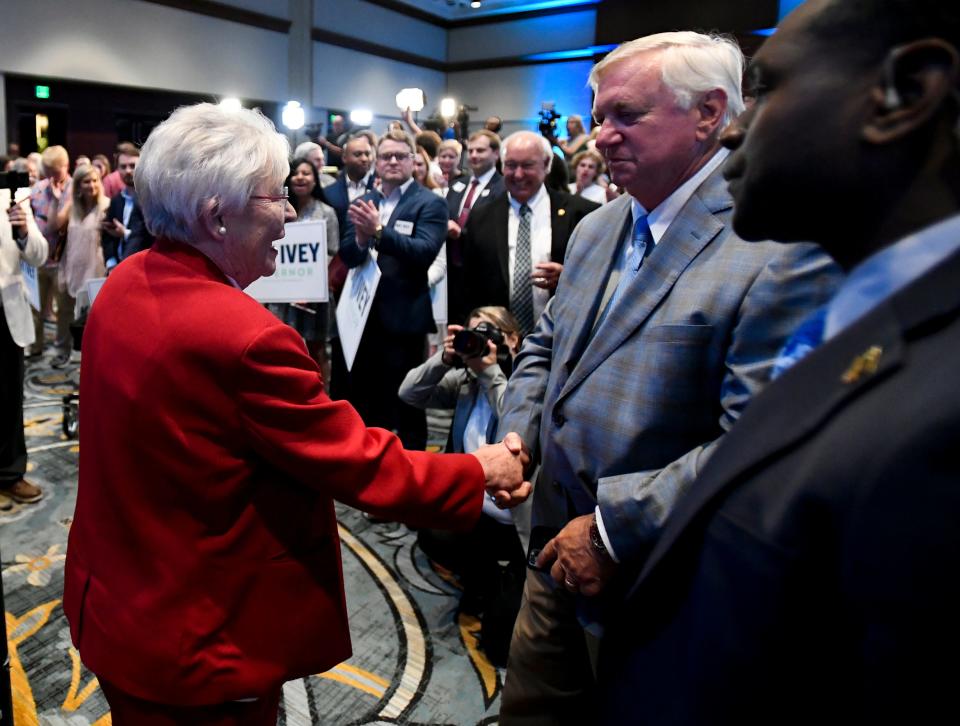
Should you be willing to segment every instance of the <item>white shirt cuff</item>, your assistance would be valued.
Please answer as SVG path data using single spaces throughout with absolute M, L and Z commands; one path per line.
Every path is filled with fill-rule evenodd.
M 595 516 L 597 524 L 597 529 L 610 557 L 615 563 L 619 564 L 620 562 L 614 550 L 606 532 L 599 506 L 596 506 L 595 511 Z

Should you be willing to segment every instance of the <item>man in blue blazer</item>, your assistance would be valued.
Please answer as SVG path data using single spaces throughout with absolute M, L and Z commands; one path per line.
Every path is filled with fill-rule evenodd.
M 399 401 L 398 389 L 407 372 L 424 360 L 426 333 L 436 332 L 426 272 L 443 245 L 447 229 L 447 209 L 444 200 L 421 186 L 412 178 L 414 143 L 404 132 L 390 131 L 380 139 L 377 151 L 377 171 L 382 183 L 381 192 L 371 192 L 357 200 L 349 207 L 340 245 L 340 255 L 348 267 L 356 267 L 366 262 L 373 249 L 382 275 L 351 371 L 347 372 L 341 351 L 334 356 L 339 368 L 333 373 L 334 398 L 344 398 L 353 404 L 367 424 L 397 431 L 407 449 L 424 449 L 426 442 L 425 412 Z
M 949 665 L 960 648 L 960 463 L 960 393 L 955 366 L 960 345 L 960 7 L 940 0 L 809 0 L 790 15 L 754 57 L 748 77 L 757 89 L 756 105 L 723 135 L 732 150 L 726 171 L 736 203 L 733 225 L 745 238 L 816 239 L 850 274 L 824 311 L 797 332 L 814 349 L 759 395 L 725 439 L 673 514 L 603 642 L 595 723 L 756 726 L 762 724 L 935 724 L 956 719 L 956 666 Z M 800 345 L 786 348 L 784 362 L 799 359 Z
M 324 201 L 335 209 L 337 216 L 339 229 L 344 230 L 346 223 L 346 212 L 351 202 L 372 190 L 375 176 L 372 170 L 374 151 L 366 135 L 358 134 L 349 138 L 343 148 L 342 157 L 343 167 L 335 182 L 323 189 Z
M 140 155 L 139 149 L 133 144 L 125 143 L 120 145 L 117 160 L 117 169 L 124 184 L 124 188 L 112 198 L 104 218 L 101 242 L 106 267 L 109 271 L 122 260 L 139 251 L 148 249 L 152 246 L 154 239 L 147 229 L 135 189 L 134 174 Z
M 654 35 L 623 44 L 594 68 L 595 114 L 602 126 L 596 144 L 606 157 L 615 183 L 629 193 L 587 216 L 571 236 L 558 289 L 520 353 L 504 401 L 501 430 L 518 431 L 541 468 L 533 499 L 531 548 L 544 530 L 555 534 L 538 557 L 544 572 L 528 571 L 524 601 L 514 633 L 500 716 L 500 724 L 592 722 L 595 709 L 593 659 L 601 633 L 604 606 L 622 590 L 617 574 L 630 572 L 650 551 L 670 510 L 686 496 L 694 479 L 752 397 L 767 383 L 777 355 L 790 332 L 831 294 L 839 277 L 836 267 L 816 246 L 742 241 L 730 227 L 732 201 L 719 170 L 728 152 L 718 147 L 721 128 L 741 112 L 742 55 L 732 40 L 684 32 Z

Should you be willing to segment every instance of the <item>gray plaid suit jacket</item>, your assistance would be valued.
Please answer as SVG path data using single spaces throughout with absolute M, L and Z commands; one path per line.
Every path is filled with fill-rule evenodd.
M 588 215 L 571 235 L 557 293 L 522 348 L 505 395 L 499 435 L 516 430 L 542 466 L 533 497 L 532 524 L 559 527 L 599 505 L 606 530 L 619 561 L 637 561 L 645 555 L 675 502 L 690 486 L 724 432 L 730 428 L 754 394 L 767 382 L 779 349 L 803 319 L 830 298 L 840 278 L 840 270 L 816 245 L 742 241 L 731 229 L 732 200 L 718 169 L 693 194 L 610 312 L 592 334 L 600 300 L 623 237 L 632 231 L 631 198 L 624 197 Z

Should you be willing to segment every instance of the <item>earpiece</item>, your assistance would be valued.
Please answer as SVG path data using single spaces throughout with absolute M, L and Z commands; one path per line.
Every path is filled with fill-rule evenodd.
M 888 85 L 886 89 L 884 98 L 883 105 L 886 110 L 893 110 L 897 108 L 901 105 L 901 100 L 899 94 L 893 85 Z

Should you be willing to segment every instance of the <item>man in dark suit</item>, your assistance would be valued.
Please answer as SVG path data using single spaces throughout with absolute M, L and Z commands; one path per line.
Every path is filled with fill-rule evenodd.
M 674 512 L 602 644 L 600 676 L 604 722 L 644 724 L 921 724 L 949 722 L 956 711 L 956 667 L 948 665 L 960 648 L 960 463 L 960 390 L 955 369 L 960 333 L 960 146 L 957 131 L 960 91 L 960 8 L 937 0 L 809 0 L 786 19 L 755 55 L 749 75 L 756 88 L 756 105 L 726 131 L 723 143 L 733 150 L 725 170 L 735 202 L 734 228 L 747 239 L 817 240 L 850 274 L 824 310 L 805 324 L 785 349 L 780 366 L 799 360 L 750 405 Z
M 557 292 L 524 343 L 504 398 L 501 425 L 519 433 L 541 466 L 532 504 L 531 548 L 553 534 L 526 580 L 525 598 L 514 631 L 500 716 L 501 725 L 592 723 L 598 707 L 593 655 L 604 643 L 605 606 L 622 595 L 620 581 L 648 553 L 670 511 L 688 492 L 702 467 L 753 396 L 767 384 L 779 352 L 790 333 L 834 291 L 840 272 L 817 246 L 744 241 L 731 230 L 732 200 L 720 171 L 728 152 L 718 144 L 722 128 L 742 111 L 743 56 L 734 42 L 721 36 L 678 32 L 646 36 L 621 45 L 593 68 L 594 112 L 601 125 L 596 144 L 608 161 L 614 182 L 629 193 L 589 214 L 573 232 Z
M 504 191 L 489 198 L 472 212 L 463 236 L 465 296 L 468 310 L 484 305 L 505 306 L 516 315 L 524 334 L 529 333 L 547 301 L 556 289 L 570 235 L 582 218 L 599 207 L 594 202 L 545 188 L 544 181 L 554 158 L 549 143 L 541 135 L 522 130 L 509 136 L 503 144 Z
M 350 203 L 372 190 L 375 177 L 373 166 L 374 152 L 367 135 L 357 134 L 348 139 L 344 145 L 342 155 L 343 167 L 335 182 L 323 189 L 324 199 L 336 212 L 340 231 L 344 230 L 346 223 L 346 213 Z
M 471 172 L 470 179 L 452 183 L 446 197 L 449 215 L 447 242 L 448 319 L 457 322 L 464 320 L 470 309 L 467 305 L 464 292 L 464 259 L 461 235 L 473 207 L 503 191 L 503 176 L 495 167 L 499 156 L 501 140 L 495 133 L 486 129 L 481 129 L 470 136 L 467 146 L 468 162 Z
M 413 140 L 401 131 L 390 131 L 380 139 L 377 151 L 377 172 L 382 181 L 382 193 L 374 191 L 357 200 L 350 206 L 341 240 L 340 255 L 348 267 L 357 267 L 366 262 L 373 249 L 382 274 L 351 370 L 347 373 L 342 351 L 334 354 L 335 363 L 342 367 L 332 375 L 334 397 L 349 400 L 359 412 L 367 425 L 396 429 L 406 448 L 423 450 L 426 444 L 426 423 L 424 411 L 399 401 L 398 389 L 407 372 L 423 362 L 426 333 L 435 332 L 427 275 L 427 271 L 443 244 L 447 225 L 447 211 L 443 200 L 412 179 L 414 146 Z
M 105 263 L 108 272 L 122 260 L 139 251 L 150 248 L 154 241 L 146 226 L 141 208 L 136 195 L 134 180 L 134 172 L 140 156 L 139 148 L 130 143 L 123 143 L 118 146 L 117 166 L 124 188 L 112 198 L 102 224 L 101 244 Z

